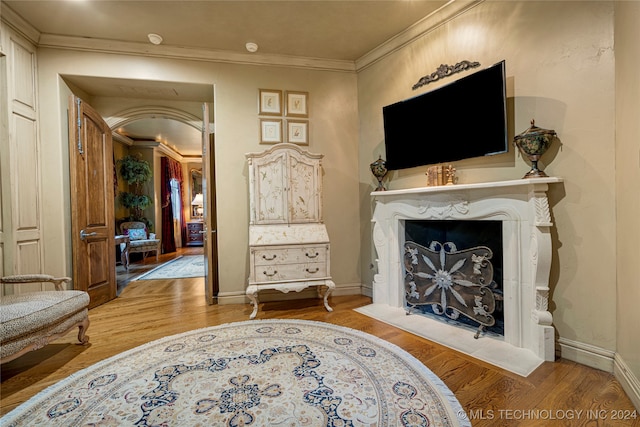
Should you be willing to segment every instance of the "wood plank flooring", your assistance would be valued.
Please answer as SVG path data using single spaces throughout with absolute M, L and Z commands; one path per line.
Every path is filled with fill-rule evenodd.
M 454 393 L 471 419 L 474 427 L 495 426 L 640 426 L 640 416 L 631 419 L 635 409 L 616 379 L 610 374 L 564 360 L 544 364 L 527 378 L 510 373 L 360 314 L 352 309 L 371 303 L 370 299 L 363 296 L 333 296 L 330 300 L 334 311 L 330 313 L 325 310 L 321 299 L 261 303 L 257 318 L 291 318 L 328 322 L 364 331 L 398 345 L 421 361 L 443 380 Z M 0 414 L 4 414 L 45 388 L 77 371 L 104 359 L 152 340 L 193 329 L 249 319 L 251 305 L 206 305 L 204 299 L 204 284 L 202 278 L 134 281 L 124 287 L 128 280 L 122 279 L 123 287 L 118 299 L 90 310 L 89 346 L 74 345 L 75 333 L 71 333 L 40 350 L 33 352 L 1 366 Z M 155 261 L 153 256 L 142 263 L 148 270 Z M 624 417 L 628 419 L 612 420 L 614 416 Z M 170 257 L 163 256 L 162 262 Z

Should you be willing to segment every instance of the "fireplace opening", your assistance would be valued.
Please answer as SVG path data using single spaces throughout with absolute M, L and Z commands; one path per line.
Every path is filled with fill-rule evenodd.
M 404 303 L 407 314 L 417 313 L 459 327 L 472 328 L 477 331 L 475 337 L 485 335 L 500 338 L 504 338 L 503 277 L 503 241 L 501 221 L 440 220 L 408 220 L 404 221 L 405 239 L 401 254 L 404 261 Z

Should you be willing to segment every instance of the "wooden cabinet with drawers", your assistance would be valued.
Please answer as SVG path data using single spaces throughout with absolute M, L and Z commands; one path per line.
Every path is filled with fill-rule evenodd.
M 185 246 L 203 246 L 203 232 L 202 234 L 204 223 L 201 221 L 194 221 L 192 222 L 187 222 L 187 231 L 186 240 Z
M 292 291 L 299 292 L 311 286 L 318 286 L 318 296 L 322 288 L 326 290 L 323 297 L 326 310 L 333 311 L 328 302 L 328 297 L 335 287 L 330 275 L 330 246 L 327 232 L 322 220 L 321 197 L 322 193 L 321 170 L 322 155 L 309 153 L 294 144 L 283 143 L 275 145 L 261 153 L 250 153 L 246 155 L 249 164 L 250 194 L 250 222 L 249 227 L 250 275 L 246 292 L 253 305 L 252 319 L 256 316 L 258 308 L 257 294 L 260 290 L 273 289 L 286 293 Z
M 251 275 L 258 282 L 281 282 L 296 281 L 301 279 L 308 280 L 324 280 L 329 279 L 327 257 L 329 250 L 329 244 L 323 246 L 316 246 L 294 245 L 251 248 L 251 255 L 253 259 L 250 263 L 252 268 Z

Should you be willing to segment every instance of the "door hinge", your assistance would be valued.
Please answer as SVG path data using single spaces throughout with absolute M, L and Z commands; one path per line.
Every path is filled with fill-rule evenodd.
M 78 137 L 77 145 L 78 151 L 80 155 L 84 154 L 82 143 L 82 126 L 81 103 L 81 99 L 77 97 L 76 101 L 77 107 L 77 139 Z

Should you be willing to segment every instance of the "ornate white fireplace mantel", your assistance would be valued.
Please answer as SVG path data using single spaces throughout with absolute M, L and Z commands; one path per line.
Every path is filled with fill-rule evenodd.
M 373 306 L 382 306 L 383 312 L 387 308 L 405 318 L 398 321 L 409 322 L 406 318 L 425 317 L 404 315 L 405 305 L 403 271 L 404 220 L 486 220 L 501 221 L 503 236 L 504 341 L 488 337 L 482 337 L 474 342 L 471 331 L 456 331 L 457 327 L 446 325 L 452 330 L 422 335 L 448 346 L 459 349 L 486 361 L 525 375 L 532 370 L 531 366 L 521 369 L 491 358 L 524 359 L 528 352 L 534 368 L 545 360 L 552 361 L 555 357 L 555 341 L 552 315 L 548 310 L 549 286 L 548 282 L 552 255 L 550 230 L 553 225 L 546 192 L 549 184 L 562 182 L 561 178 L 548 177 L 496 182 L 429 187 L 375 192 L 371 193 L 376 203 L 373 219 L 373 239 L 377 253 L 378 273 L 374 276 L 373 291 Z M 492 342 L 499 347 L 474 354 L 473 347 L 491 346 Z M 441 323 L 427 318 L 427 329 L 443 328 Z M 465 343 L 455 343 L 459 338 Z

